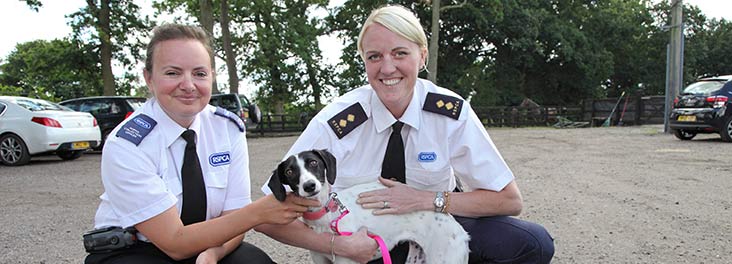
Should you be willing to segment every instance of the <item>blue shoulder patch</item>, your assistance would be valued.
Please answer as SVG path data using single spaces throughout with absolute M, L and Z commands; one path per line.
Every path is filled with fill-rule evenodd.
M 235 123 L 241 132 L 245 132 L 245 125 L 241 118 L 237 116 L 233 113 L 223 108 L 219 107 L 217 107 L 215 113 L 217 115 L 228 118 L 231 121 Z
M 131 142 L 137 146 L 150 132 L 158 123 L 150 117 L 144 114 L 141 114 L 134 117 L 128 121 L 120 128 L 116 134 L 116 136 L 127 140 Z

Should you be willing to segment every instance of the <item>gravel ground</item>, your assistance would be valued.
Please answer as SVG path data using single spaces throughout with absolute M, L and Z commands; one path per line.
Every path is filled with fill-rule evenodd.
M 668 134 L 663 134 L 661 126 L 641 126 L 637 127 L 568 129 L 562 130 L 549 128 L 489 129 L 490 134 L 515 174 L 524 198 L 525 206 L 521 218 L 544 224 L 555 238 L 556 251 L 554 263 L 732 263 L 732 180 L 732 145 L 721 142 L 718 135 L 701 135 L 693 141 L 681 141 Z M 100 153 L 90 153 L 73 162 L 63 162 L 54 156 L 34 158 L 29 166 L 0 168 L 0 263 L 81 263 L 85 255 L 80 235 L 92 226 L 93 216 L 102 190 L 99 175 Z M 249 138 L 254 197 L 261 197 L 258 189 L 295 139 L 290 137 L 272 137 Z M 259 233 L 251 232 L 246 240 L 261 247 L 280 263 L 310 263 L 307 251 L 283 245 Z

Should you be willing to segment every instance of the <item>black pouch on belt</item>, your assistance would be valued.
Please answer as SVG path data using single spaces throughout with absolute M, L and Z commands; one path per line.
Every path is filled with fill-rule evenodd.
M 134 227 L 127 228 L 117 227 L 103 227 L 88 232 L 83 235 L 84 245 L 87 253 L 97 253 L 110 252 L 118 249 L 127 248 L 137 243 L 137 239 L 136 235 L 137 231 Z

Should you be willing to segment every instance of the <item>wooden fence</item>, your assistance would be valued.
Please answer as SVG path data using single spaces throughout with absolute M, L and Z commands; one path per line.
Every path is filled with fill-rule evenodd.
M 621 125 L 664 124 L 664 96 L 645 96 L 643 97 L 629 97 L 620 99 L 619 104 L 618 98 L 596 99 L 585 100 L 580 106 L 557 106 L 523 107 L 506 106 L 500 107 L 478 107 L 474 109 L 478 117 L 486 127 L 515 127 L 538 126 L 551 126 L 563 120 L 567 120 L 575 122 L 585 122 L 590 126 L 600 126 L 612 114 L 610 125 L 614 126 Z M 303 113 L 292 115 L 285 115 L 265 114 L 256 128 L 251 129 L 250 133 L 264 135 L 270 133 L 283 133 L 300 132 L 306 127 L 315 113 Z M 612 113 L 612 109 L 618 104 L 617 109 Z

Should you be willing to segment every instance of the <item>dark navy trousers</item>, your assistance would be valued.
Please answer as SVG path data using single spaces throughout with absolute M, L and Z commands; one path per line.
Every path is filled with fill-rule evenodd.
M 554 245 L 553 238 L 543 226 L 530 222 L 507 216 L 500 216 L 473 218 L 454 216 L 470 236 L 469 246 L 470 251 L 469 263 L 550 263 L 554 253 Z
M 180 261 L 176 261 L 172 259 L 151 243 L 143 242 L 139 242 L 130 248 L 104 253 L 97 253 L 89 254 L 85 260 L 85 264 L 178 264 L 184 264 L 195 263 L 196 257 Z M 271 259 L 265 252 L 253 245 L 242 241 L 241 245 L 220 261 L 219 263 L 226 264 L 244 263 L 269 264 L 274 263 Z

